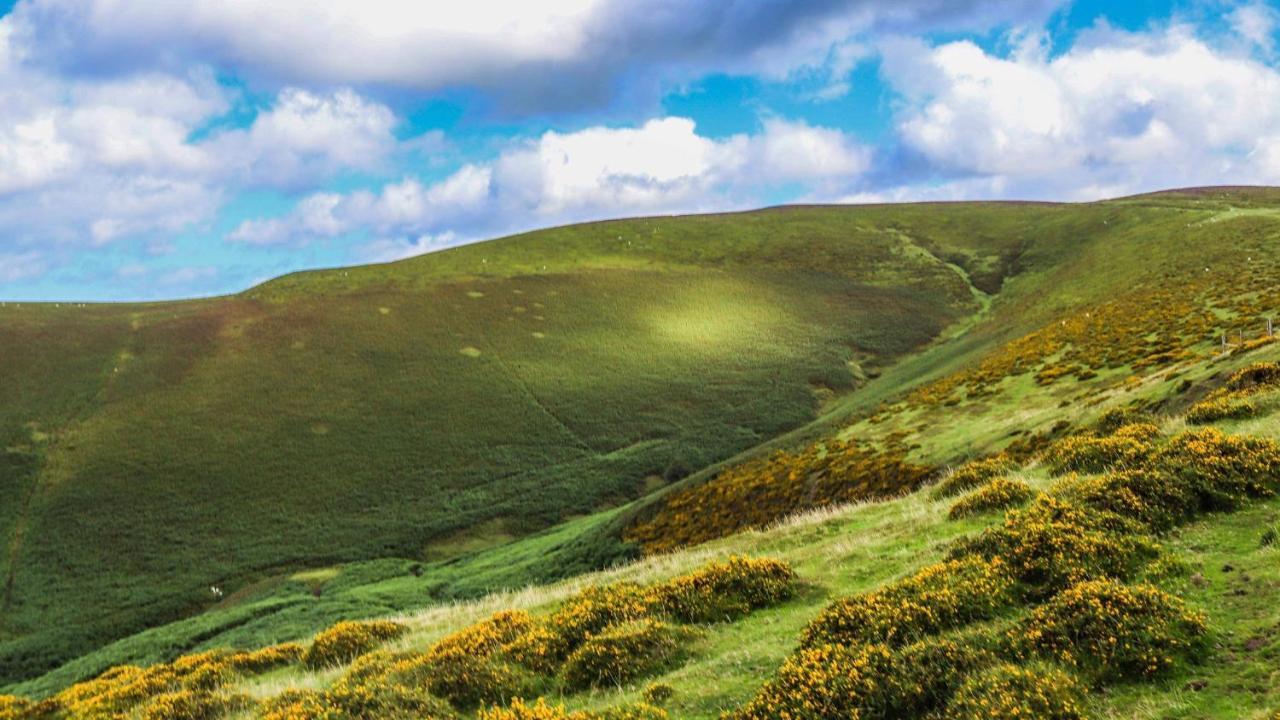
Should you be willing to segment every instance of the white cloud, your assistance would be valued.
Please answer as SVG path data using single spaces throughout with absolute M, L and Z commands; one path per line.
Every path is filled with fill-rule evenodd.
M 341 197 L 329 194 L 312 195 L 285 217 L 244 222 L 228 238 L 237 242 L 305 244 L 316 239 L 366 230 L 380 238 L 378 252 L 416 242 L 404 239 L 428 237 L 432 246 L 520 228 L 616 216 L 738 207 L 755 202 L 769 188 L 792 182 L 851 182 L 870 165 L 870 152 L 839 131 L 771 119 L 757 135 L 738 135 L 718 140 L 699 135 L 691 119 L 666 116 L 633 128 L 592 127 L 573 133 L 548 132 L 535 139 L 515 143 L 491 163 L 466 165 L 439 183 L 425 185 L 413 178 L 383 186 L 379 192 L 359 191 Z
M 1238 7 L 1227 14 L 1227 19 L 1234 31 L 1245 40 L 1269 54 L 1275 51 L 1275 34 L 1280 23 L 1280 13 L 1274 8 L 1261 3 L 1255 3 Z
M 205 69 L 180 74 L 149 72 L 117 78 L 69 78 L 23 61 L 10 41 L 14 26 L 10 16 L 0 20 L 0 252 L 13 248 L 73 249 L 99 246 L 128 238 L 154 244 L 160 234 L 173 234 L 214 219 L 229 194 L 254 186 L 306 191 L 345 169 L 376 170 L 396 148 L 393 132 L 396 119 L 389 109 L 346 89 L 315 93 L 286 87 L 246 128 L 197 133 L 232 107 L 235 98 Z M 44 256 L 68 258 L 67 251 Z
M 28 250 L 19 252 L 0 252 L 0 281 L 11 282 L 37 277 L 43 274 L 49 265 L 44 255 L 38 251 Z
M 375 170 L 394 150 L 395 140 L 392 132 L 396 123 L 395 115 L 383 105 L 369 101 L 347 88 L 325 96 L 292 87 L 282 91 L 271 109 L 258 115 L 249 129 L 222 133 L 209 143 L 209 148 L 229 169 L 239 173 L 242 180 L 274 186 L 285 186 L 331 174 L 341 169 Z
M 357 258 L 362 262 L 374 263 L 391 262 L 459 244 L 462 240 L 455 233 L 447 232 L 436 235 L 423 235 L 410 239 L 382 238 L 366 244 L 358 248 Z
M 1181 26 L 1147 34 L 1105 33 L 1050 60 L 1034 43 L 1007 57 L 995 56 L 964 40 L 930 48 L 914 41 L 890 43 L 886 48 L 886 78 L 906 96 L 898 127 L 905 146 L 922 157 L 930 171 L 945 177 L 974 177 L 1000 181 L 981 185 L 1019 196 L 1091 199 L 1110 194 L 1190 184 L 1280 181 L 1280 165 L 1271 151 L 1280 135 L 1280 72 L 1246 55 L 1213 48 Z
M 765 2 L 711 3 L 700 0 L 473 0 L 461 3 L 406 3 L 399 0 L 276 0 L 268 4 L 221 0 L 187 3 L 158 0 L 23 0 L 14 11 L 17 40 L 45 63 L 75 71 L 107 72 L 185 63 L 211 64 L 270 83 L 317 85 L 377 84 L 424 90 L 466 86 L 498 91 L 500 103 L 544 108 L 555 105 L 596 103 L 613 95 L 622 79 L 671 72 L 687 78 L 715 69 L 784 75 L 798 66 L 824 61 L 832 44 L 853 35 L 887 29 L 909 33 L 943 27 L 951 31 L 1041 20 L 1064 0 L 899 0 L 891 4 L 873 0 L 788 0 Z

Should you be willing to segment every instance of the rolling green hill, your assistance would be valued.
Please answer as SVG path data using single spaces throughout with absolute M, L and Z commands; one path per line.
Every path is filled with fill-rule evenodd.
M 6 306 L 0 309 L 1 491 L 0 530 L 10 549 L 1 559 L 0 684 L 25 680 L 83 656 L 26 688 L 45 693 L 119 662 L 155 662 L 192 648 L 229 644 L 250 647 L 305 636 L 338 618 L 376 615 L 586 571 L 660 545 L 708 540 L 836 501 L 866 499 L 911 488 L 860 485 L 861 464 L 832 465 L 828 458 L 892 456 L 925 472 L 1009 446 L 1030 452 L 1099 407 L 1135 399 L 1177 407 L 1182 372 L 1202 372 L 1222 331 L 1251 333 L 1274 311 L 1280 192 L 1236 189 L 1171 193 L 1084 205 L 984 204 L 787 208 L 732 215 L 619 221 L 541 231 L 386 265 L 290 275 L 231 298 L 133 306 Z M 786 448 L 782 467 L 808 484 L 779 495 L 788 481 L 744 460 Z M 822 474 L 838 479 L 839 494 L 820 491 Z

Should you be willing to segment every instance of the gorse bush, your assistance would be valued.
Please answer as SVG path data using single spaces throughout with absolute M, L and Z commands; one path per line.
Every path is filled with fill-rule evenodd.
M 305 648 L 301 645 L 296 643 L 286 643 L 267 647 L 256 651 L 237 653 L 229 659 L 231 665 L 238 671 L 249 674 L 261 673 L 300 662 L 305 652 Z
M 1236 508 L 1249 499 L 1272 496 L 1280 485 L 1280 445 L 1270 439 L 1232 436 L 1212 427 L 1175 436 L 1155 457 L 1154 464 L 1186 484 L 1197 495 L 1201 510 L 1228 510 Z
M 531 704 L 521 699 L 514 700 L 507 707 L 496 707 L 483 710 L 479 715 L 479 720 L 666 720 L 667 714 L 664 710 L 646 703 L 620 706 L 596 712 L 578 711 L 569 712 L 562 706 L 552 706 L 543 698 L 539 698 L 536 702 Z
M 258 713 L 261 720 L 454 720 L 457 716 L 447 703 L 431 696 L 422 688 L 407 684 L 358 682 L 344 677 L 325 690 L 288 690 L 259 704 Z
M 1242 419 L 1254 416 L 1258 413 L 1258 407 L 1248 397 L 1235 393 L 1214 393 L 1189 408 L 1185 417 L 1186 421 L 1191 424 L 1205 424 L 1222 420 Z
M 725 720 L 823 720 L 839 718 L 871 719 L 892 717 L 893 699 L 899 694 L 892 684 L 894 676 L 893 652 L 885 645 L 859 645 L 851 646 L 823 644 L 804 647 L 789 657 L 778 670 L 774 678 L 767 682 L 745 706 L 725 716 Z
M 804 648 L 829 644 L 851 646 L 869 643 L 882 643 L 892 646 L 904 645 L 925 636 L 990 618 L 1009 607 L 1014 602 L 1014 584 L 1006 563 L 998 558 L 969 557 L 931 565 L 910 576 L 875 591 L 842 599 L 829 606 L 805 628 L 801 641 Z
M 651 674 L 671 661 L 679 652 L 688 633 L 656 620 L 642 619 L 617 625 L 597 634 L 592 635 L 566 659 L 560 674 L 566 687 L 573 690 L 595 687 L 619 686 L 633 679 Z
M 948 514 L 949 518 L 954 520 L 974 515 L 1021 505 L 1029 501 L 1034 495 L 1034 491 L 1023 481 L 1005 478 L 998 478 L 990 481 L 973 493 L 962 498 L 952 505 Z
M 1155 419 L 1151 414 L 1139 409 L 1124 407 L 1110 409 L 1103 413 L 1094 424 L 1093 428 L 1096 434 L 1102 436 L 1111 435 L 1123 427 L 1133 425 L 1142 425 L 1149 426 L 1153 425 Z
M 932 489 L 932 496 L 936 499 L 951 497 L 967 491 L 1014 470 L 1014 463 L 1006 454 L 998 454 L 990 457 L 972 460 L 951 471 Z
M 794 593 L 795 575 L 789 565 L 772 559 L 754 559 L 734 556 L 722 563 L 715 563 L 697 571 L 654 586 L 649 591 L 653 607 L 659 612 L 681 622 L 703 623 L 730 620 L 740 617 L 757 608 L 773 605 L 787 599 Z
M 1261 392 L 1280 388 L 1280 363 L 1256 363 L 1232 374 L 1223 387 L 1211 393 L 1187 410 L 1186 421 L 1192 424 L 1201 424 L 1228 419 L 1240 419 L 1257 415 L 1259 408 L 1250 397 Z
M 1175 475 L 1157 468 L 1145 467 L 1088 478 L 1071 478 L 1059 481 L 1053 489 L 1054 494 L 1074 504 L 1117 515 L 1141 522 L 1153 531 L 1165 531 L 1190 519 L 1199 509 L 1199 499 L 1191 486 Z
M 1123 425 L 1108 436 L 1073 435 L 1062 439 L 1049 448 L 1046 459 L 1053 474 L 1059 475 L 1069 472 L 1096 473 L 1114 469 L 1134 468 L 1145 462 L 1154 448 L 1153 442 L 1159 435 L 1158 427 L 1150 424 Z
M 361 622 L 343 621 L 318 634 L 301 658 L 308 667 L 315 669 L 347 663 L 377 647 L 381 643 L 399 636 L 407 630 L 404 626 L 390 621 L 375 621 Z
M 624 539 L 641 545 L 648 553 L 664 552 L 724 536 L 744 529 L 763 527 L 801 511 L 860 500 L 889 497 L 918 489 L 934 474 L 933 469 L 907 462 L 905 448 L 895 446 L 881 451 L 854 443 L 830 441 L 813 444 L 798 451 L 780 452 L 730 468 L 704 484 L 674 492 L 662 499 L 654 514 L 636 521 L 624 531 Z
M 964 682 L 949 701 L 940 720 L 1084 720 L 1083 689 L 1071 676 L 1059 670 L 1045 667 L 1022 667 L 1010 664 L 1000 664 L 972 676 Z
M 674 696 L 675 691 L 670 685 L 663 683 L 654 683 L 647 686 L 642 693 L 645 702 L 655 706 L 661 706 L 667 703 Z
M 402 674 L 418 678 L 422 685 L 435 695 L 446 699 L 459 709 L 469 709 L 488 703 L 501 703 L 518 696 L 525 695 L 536 689 L 535 680 L 528 670 L 498 655 L 489 653 L 471 653 L 458 646 L 448 646 L 434 649 L 414 660 L 401 661 L 399 669 Z
M 966 556 L 973 553 L 1000 559 L 1015 578 L 1021 582 L 1023 591 L 1033 597 L 1047 597 L 1075 583 L 1099 577 L 1129 578 L 1144 563 L 1155 557 L 1158 550 L 1139 523 L 1114 514 L 1082 507 L 1057 498 L 1041 496 L 1025 509 L 1010 511 L 1002 526 L 984 532 L 975 538 L 957 543 L 952 552 L 952 556 Z
M 253 702 L 245 696 L 185 689 L 158 694 L 143 704 L 138 720 L 210 720 L 231 712 L 249 707 Z
M 1103 579 L 1081 583 L 1066 590 L 1032 612 L 1020 630 L 1021 636 L 1030 647 L 1097 680 L 1144 678 L 1159 675 L 1171 669 L 1178 660 L 1196 657 L 1204 649 L 1205 619 L 1202 614 L 1189 610 L 1180 599 L 1149 585 L 1129 586 L 1113 580 Z

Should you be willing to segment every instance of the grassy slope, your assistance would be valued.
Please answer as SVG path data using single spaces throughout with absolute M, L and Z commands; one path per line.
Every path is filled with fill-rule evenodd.
M 480 620 L 498 609 L 523 608 L 542 613 L 588 584 L 627 580 L 650 583 L 686 572 L 713 560 L 736 554 L 777 557 L 792 563 L 802 579 L 802 590 L 795 599 L 732 623 L 712 626 L 693 648 L 690 659 L 674 670 L 615 690 L 600 690 L 557 699 L 574 708 L 600 708 L 638 699 L 649 682 L 667 683 L 676 691 L 667 708 L 674 718 L 710 719 L 748 699 L 794 648 L 801 629 L 834 598 L 869 590 L 941 558 L 949 541 L 999 521 L 999 513 L 954 522 L 945 519 L 950 500 L 936 501 L 922 491 L 896 500 L 809 512 L 767 529 L 747 532 L 676 553 L 654 557 L 605 572 L 592 573 L 550 585 L 494 594 L 478 600 L 434 607 L 399 616 L 414 632 L 393 644 L 403 649 L 423 649 L 443 635 Z M 1262 720 L 1280 705 L 1275 661 L 1280 645 L 1274 629 L 1280 625 L 1280 566 L 1276 562 L 1280 549 L 1260 545 L 1262 531 L 1280 522 L 1280 500 L 1269 500 L 1234 513 L 1211 516 L 1175 531 L 1164 543 L 1188 565 L 1186 573 L 1167 582 L 1168 586 L 1208 613 L 1215 650 L 1204 664 L 1182 669 L 1158 683 L 1121 684 L 1090 698 L 1090 716 L 1100 718 L 1209 718 Z M 235 689 L 265 698 L 291 687 L 323 687 L 341 674 L 338 670 L 313 673 L 293 668 L 246 681 Z M 1280 359 L 1280 347 L 1273 347 L 1188 371 L 1189 376 L 1200 382 L 1250 362 Z M 1220 423 L 1222 429 L 1280 439 L 1280 403 L 1271 402 L 1272 413 L 1249 421 Z M 1161 396 L 1162 388 L 1153 385 L 1131 390 L 1108 404 Z M 1084 425 L 1104 408 L 1064 410 L 1064 417 Z M 1021 475 L 1034 486 L 1045 487 L 1050 482 L 1042 469 L 1033 468 Z M 1168 420 L 1163 430 L 1171 434 L 1184 428 L 1179 420 Z M 1202 574 L 1206 581 L 1191 581 L 1192 573 Z
M 984 317 L 969 321 L 970 332 L 911 356 L 856 392 L 830 403 L 821 419 L 773 444 L 788 444 L 850 425 L 862 411 L 912 385 L 965 364 L 995 344 L 1027 330 L 1067 309 L 1098 301 L 1152 267 L 1170 267 L 1189 262 L 1212 261 L 1216 253 L 1235 251 L 1265 235 L 1272 226 L 1270 217 L 1231 217 L 1232 223 L 1205 222 L 1222 217 L 1228 207 L 1272 198 L 1160 198 L 1087 206 L 912 206 L 854 210 L 848 229 L 874 224 L 876 237 L 889 237 L 923 260 L 938 255 L 972 276 L 979 300 L 984 300 L 982 289 L 996 291 L 1001 274 L 1016 273 L 991 302 L 975 302 L 976 307 L 990 306 Z M 250 645 L 304 635 L 337 617 L 363 616 L 418 607 L 429 598 L 472 595 L 488 587 L 517 586 L 532 579 L 556 577 L 572 570 L 615 533 L 631 509 L 588 517 L 544 534 L 452 562 L 416 565 L 411 559 L 347 564 L 327 580 L 279 578 L 250 588 L 215 611 L 123 641 L 20 690 L 42 692 L 116 662 L 160 660 L 181 649 L 228 643 Z M 935 464 L 982 450 L 1001 438 L 1010 419 L 1034 425 L 1050 424 L 1067 413 L 1058 406 L 1064 389 L 1038 394 L 1026 387 L 956 423 L 945 417 L 925 419 L 946 430 L 919 452 Z M 362 284 L 382 284 L 419 292 L 432 273 L 418 267 L 397 277 L 397 265 L 283 279 L 251 294 L 253 302 L 287 306 L 296 295 L 355 293 Z M 439 273 L 463 273 L 467 262 L 496 263 L 527 271 L 538 255 L 514 244 L 469 247 L 470 259 L 447 255 L 455 265 Z M 738 247 L 755 273 L 765 262 L 777 262 L 778 248 L 743 233 L 749 248 Z M 728 274 L 736 261 L 721 257 L 699 259 Z M 790 258 L 801 266 L 830 264 L 831 258 Z M 674 257 L 703 248 L 696 243 L 667 250 Z M 1146 391 L 1168 393 L 1170 383 L 1152 383 Z M 476 547 L 462 536 L 451 547 L 461 550 Z M 503 246 L 514 255 L 502 258 L 491 251 Z M 593 234 L 588 226 L 559 232 Z M 710 236 L 717 244 L 733 244 L 735 240 Z M 1190 236 L 1188 244 L 1168 241 L 1178 236 Z M 954 528 L 941 526 L 928 532 L 950 533 Z M 685 482 L 697 482 L 711 473 L 706 471 Z M 736 223 L 759 216 L 730 216 Z M 891 575 L 898 566 L 889 563 L 883 571 Z M 901 282 L 878 272 L 880 281 Z M 785 213 L 833 212 L 819 209 Z M 855 587 L 836 584 L 839 592 Z M 801 237 L 814 229 L 802 226 Z
M 1079 229 L 1080 215 L 1049 206 L 974 205 L 950 208 L 946 220 L 930 207 L 784 209 L 737 215 L 621 221 L 555 229 L 380 266 L 297 274 L 227 299 L 128 306 L 7 305 L 0 309 L 0 448 L 0 490 L 15 501 L 1 509 L 0 681 L 24 678 L 112 640 L 214 606 L 213 584 L 241 597 L 303 568 L 382 557 L 403 558 L 395 573 L 418 561 L 440 560 L 535 532 L 559 520 L 617 505 L 811 419 L 821 404 L 980 309 L 961 262 L 980 286 L 995 289 L 1031 228 L 1050 228 L 1046 241 L 1063 241 Z M 625 548 L 609 542 L 591 544 L 555 572 L 568 573 L 618 556 Z
M 805 584 L 797 599 L 726 625 L 713 626 L 688 663 L 664 675 L 613 691 L 601 691 L 562 698 L 572 707 L 601 708 L 623 701 L 637 701 L 648 682 L 666 682 L 676 690 L 668 709 L 675 718 L 712 718 L 748 699 L 795 646 L 801 628 L 834 598 L 868 590 L 943 557 L 946 542 L 1000 520 L 998 512 L 957 522 L 945 519 L 951 500 L 935 501 L 924 491 L 897 500 L 811 512 L 767 530 L 751 531 L 676 553 L 546 587 L 490 596 L 480 601 L 430 609 L 405 616 L 417 631 L 399 644 L 420 649 L 442 635 L 508 606 L 545 610 L 586 584 L 622 579 L 650 582 L 694 569 L 712 559 L 738 554 L 778 557 L 793 563 Z M 1160 683 L 1123 684 L 1091 699 L 1091 716 L 1102 718 L 1262 718 L 1280 706 L 1275 662 L 1280 645 L 1275 629 L 1280 626 L 1280 547 L 1259 544 L 1264 530 L 1280 522 L 1280 500 L 1269 500 L 1235 513 L 1212 516 L 1175 531 L 1164 543 L 1189 565 L 1187 574 L 1169 581 L 1171 588 L 1208 613 L 1216 650 L 1204 665 L 1184 669 Z M 326 677 L 288 671 L 250 683 L 245 689 L 264 696 L 285 687 L 324 684 Z M 1273 414 L 1251 420 L 1219 423 L 1224 430 L 1280 439 L 1280 403 L 1271 403 Z M 1200 381 L 1254 361 L 1280 361 L 1280 348 L 1272 347 L 1187 373 Z M 1161 396 L 1162 387 L 1147 386 L 1112 399 L 1108 405 Z M 1084 424 L 1101 412 L 1103 408 L 1064 410 L 1065 418 Z M 1034 469 L 1022 477 L 1042 488 L 1050 482 L 1042 470 Z M 1182 429 L 1180 421 L 1169 421 L 1164 429 L 1171 434 Z M 1192 573 L 1202 573 L 1207 583 L 1191 582 Z

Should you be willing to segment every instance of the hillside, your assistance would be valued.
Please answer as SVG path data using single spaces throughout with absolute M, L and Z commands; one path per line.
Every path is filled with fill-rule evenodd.
M 735 215 L 619 221 L 533 233 L 388 265 L 293 275 L 228 299 L 138 306 L 0 307 L 0 391 L 15 399 L 0 410 L 6 452 L 0 479 L 9 498 L 0 527 L 9 539 L 0 643 L 5 682 L 32 678 L 74 657 L 91 653 L 26 688 L 45 693 L 121 662 L 157 662 L 184 650 L 225 644 L 250 647 L 306 636 L 336 619 L 408 610 L 436 600 L 565 576 L 615 560 L 710 540 L 830 504 L 896 495 L 933 480 L 945 466 L 1007 448 L 1020 464 L 1106 407 L 1136 401 L 1167 414 L 1183 413 L 1210 375 L 1223 331 L 1241 353 L 1276 309 L 1278 192 L 1241 189 L 1161 194 L 1086 205 L 973 204 L 781 209 Z M 830 570 L 856 573 L 825 591 L 848 592 L 896 575 L 953 532 L 951 524 L 921 522 L 930 529 L 881 566 Z M 763 674 L 742 676 L 744 690 L 773 670 L 788 644 L 749 660 Z M 847 544 L 882 530 L 834 526 Z M 793 605 L 789 637 L 813 614 Z M 709 699 L 696 717 L 732 701 Z M 187 617 L 112 645 L 108 642 Z
M 415 717 L 455 717 L 454 709 L 413 689 L 421 682 L 471 717 L 475 696 L 499 702 L 518 687 L 552 696 L 551 707 L 522 715 L 520 702 L 485 718 L 715 717 L 782 717 L 752 699 L 842 703 L 837 716 L 815 708 L 801 717 L 842 717 L 854 706 L 874 717 L 919 717 L 928 703 L 942 703 L 951 718 L 989 717 L 993 710 L 964 711 L 965 696 L 1057 713 L 1034 717 L 1095 718 L 1270 718 L 1280 705 L 1275 673 L 1277 606 L 1276 528 L 1280 526 L 1280 346 L 1271 342 L 1184 364 L 1178 372 L 1195 401 L 1151 414 L 1132 409 L 1167 400 L 1168 384 L 1131 384 L 1098 406 L 1063 409 L 1060 417 L 1081 429 L 1033 460 L 1002 464 L 994 482 L 1023 484 L 1040 499 L 1013 499 L 966 514 L 954 510 L 989 494 L 981 484 L 988 458 L 946 474 L 940 484 L 899 499 L 819 509 L 774 525 L 572 580 L 399 615 L 389 627 L 396 639 L 370 645 L 332 667 L 308 668 L 320 645 L 278 645 L 255 655 L 206 652 L 146 671 L 116 670 L 108 679 L 76 686 L 42 705 L 24 706 L 32 718 L 59 706 L 78 714 L 130 706 L 144 718 L 177 709 L 185 717 L 209 709 L 233 718 L 390 716 L 411 707 Z M 575 689 L 575 674 L 562 674 L 552 681 L 493 672 L 521 659 L 520 641 L 541 626 L 564 633 L 576 623 L 628 612 L 628 583 L 639 583 L 645 597 L 683 599 L 665 611 L 686 629 L 673 636 L 680 650 L 652 666 L 647 644 L 621 645 L 621 665 L 603 665 L 634 673 L 588 690 Z M 904 636 L 885 655 L 921 660 L 923 675 L 909 665 L 897 671 L 928 686 L 928 691 L 868 693 L 866 684 L 842 682 L 841 653 L 826 651 L 810 662 L 803 696 L 786 689 L 787 658 L 803 657 L 802 638 L 825 625 L 852 634 L 859 625 L 830 626 L 831 608 L 852 607 L 877 592 L 891 601 L 864 605 L 872 619 L 880 612 Z M 1083 533 L 1061 520 L 1016 542 L 1076 543 L 1069 554 L 1014 554 L 1009 560 L 1050 574 L 1020 575 L 1018 601 L 1000 597 L 998 578 L 969 577 L 965 563 L 938 565 L 951 554 L 971 558 L 990 528 L 1016 528 L 1053 503 L 1086 507 L 1097 517 L 1064 515 L 1091 524 Z M 984 653 L 1043 653 L 1005 633 L 1046 617 L 1094 632 L 1098 621 L 1133 652 L 1101 652 L 1088 633 L 1075 637 L 1062 661 L 1035 661 L 1032 676 L 1055 683 L 1027 694 L 1015 684 L 987 688 L 965 678 L 1002 678 L 978 673 Z M 1122 604 L 1097 617 L 1060 599 L 1071 594 L 1056 586 L 1059 571 L 1110 574 L 1129 584 L 1082 584 L 1153 603 L 1142 610 Z M 1172 459 L 1181 472 L 1154 485 L 1142 484 L 1143 468 Z M 172 696 L 135 693 L 172 673 L 189 673 Z M 1179 483 L 1200 483 L 1208 494 L 1197 501 L 1173 491 Z M 1155 665 L 1130 664 L 1156 647 L 1173 654 Z M 224 668 L 211 690 L 199 676 L 200 668 Z M 929 612 L 912 614 L 910 598 L 923 589 Z M 447 648 L 470 646 L 476 662 L 462 663 Z M 715 603 L 716 592 L 751 600 L 747 606 Z M 731 558 L 744 554 L 773 559 L 745 565 Z M 796 573 L 789 583 L 772 562 L 777 560 Z M 711 616 L 686 615 L 710 601 Z M 1179 625 L 1162 625 L 1168 611 Z

